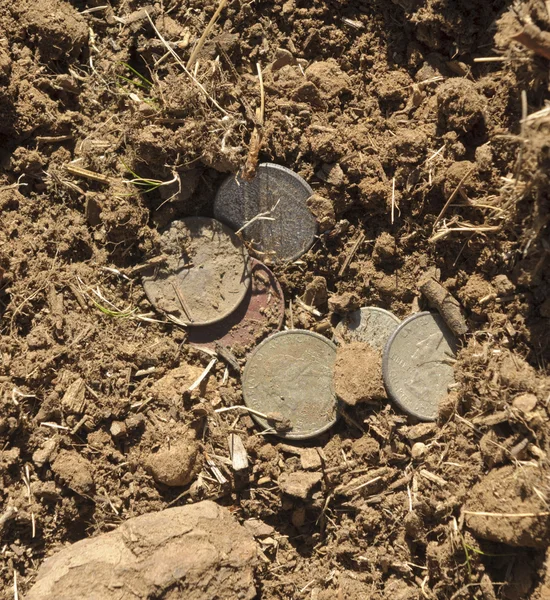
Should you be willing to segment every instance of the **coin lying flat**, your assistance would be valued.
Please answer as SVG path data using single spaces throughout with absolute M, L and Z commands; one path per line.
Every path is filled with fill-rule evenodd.
M 367 343 L 373 348 L 382 352 L 389 338 L 401 322 L 393 313 L 378 307 L 363 307 L 349 314 L 336 325 L 334 332 L 334 338 L 340 343 L 347 343 L 355 341 L 359 341 Z
M 279 283 L 272 272 L 265 265 L 254 259 L 250 259 L 251 285 L 244 299 L 235 311 L 221 321 L 207 326 L 195 327 L 188 327 L 188 342 L 195 345 L 208 347 L 214 349 L 217 343 L 231 347 L 235 344 L 239 344 L 245 347 L 254 342 L 261 336 L 269 332 L 282 327 L 285 309 L 283 292 Z
M 164 263 L 143 273 L 143 287 L 150 302 L 157 308 L 185 324 L 204 325 L 216 322 L 224 318 L 236 309 L 245 297 L 250 285 L 250 277 L 247 252 L 241 240 L 227 227 L 214 219 L 199 217 L 190 217 L 172 223 L 161 236 L 161 250 Z
M 250 182 L 235 176 L 230 176 L 221 186 L 215 198 L 214 211 L 215 217 L 237 231 L 244 227 L 242 231 L 243 238 L 250 243 L 251 250 L 264 262 L 290 261 L 296 259 L 310 248 L 317 230 L 317 221 L 307 206 L 307 200 L 313 193 L 312 189 L 299 175 L 284 167 L 270 163 L 263 163 L 258 166 L 256 175 Z M 253 221 L 258 215 L 262 217 Z
M 457 348 L 457 340 L 438 313 L 422 312 L 408 318 L 399 325 L 388 341 L 384 350 L 382 368 L 385 387 L 390 396 L 403 411 L 423 421 L 436 421 L 440 401 L 446 397 L 449 385 L 454 382 L 453 364 Z
M 333 388 L 332 377 L 336 354 L 336 346 L 330 341 L 316 333 L 300 330 L 289 330 L 272 335 L 261 343 L 251 354 L 245 367 L 242 379 L 244 402 L 248 408 L 265 415 L 278 414 L 287 425 L 283 432 L 275 426 L 275 434 L 288 439 L 304 439 L 314 437 L 329 429 L 337 421 L 337 401 Z M 263 428 L 273 428 L 273 422 L 251 413 L 256 422 Z

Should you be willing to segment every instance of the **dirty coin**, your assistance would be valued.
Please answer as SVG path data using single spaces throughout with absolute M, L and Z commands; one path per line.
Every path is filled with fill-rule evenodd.
M 453 365 L 457 349 L 457 340 L 438 313 L 422 312 L 409 317 L 398 326 L 385 346 L 382 365 L 384 384 L 389 395 L 403 411 L 423 421 L 434 421 L 437 417 L 439 404 L 447 395 L 449 385 L 454 382 L 454 374 Z
M 238 344 L 245 347 L 254 342 L 264 334 L 282 327 L 285 309 L 283 292 L 279 283 L 272 272 L 264 265 L 255 259 L 250 260 L 251 285 L 244 299 L 237 309 L 221 321 L 207 326 L 195 327 L 188 327 L 188 342 L 193 345 L 207 347 L 213 349 L 219 344 L 228 347 Z
M 307 439 L 318 435 L 329 429 L 337 421 L 337 400 L 333 388 L 332 377 L 336 354 L 336 346 L 330 341 L 316 333 L 300 330 L 291 330 L 277 333 L 264 340 L 250 355 L 243 373 L 243 393 L 245 405 L 251 409 L 251 415 L 262 428 L 272 430 L 276 435 L 288 439 Z M 285 421 L 285 427 L 277 426 L 280 421 Z M 280 416 L 278 423 L 272 416 L 276 414 Z M 268 418 L 263 418 L 256 413 L 264 414 Z
M 242 235 L 258 258 L 267 263 L 295 260 L 310 248 L 317 230 L 317 222 L 307 205 L 307 200 L 312 196 L 313 191 L 306 181 L 294 172 L 282 166 L 270 163 L 263 163 L 258 166 L 256 175 L 250 182 L 233 175 L 224 181 L 217 193 L 214 206 L 214 216 L 236 231 L 242 230 Z
M 163 262 L 155 261 L 155 266 L 145 270 L 143 276 L 143 286 L 148 299 L 155 307 L 164 312 L 172 319 L 187 325 L 205 325 L 222 320 L 239 306 L 247 294 L 250 283 L 248 255 L 242 242 L 228 227 L 213 219 L 201 217 L 189 217 L 172 223 L 161 236 L 161 257 Z
M 363 307 L 347 315 L 339 322 L 335 328 L 334 333 L 335 340 L 340 343 L 347 343 L 355 341 L 365 342 L 373 348 L 381 352 L 392 334 L 401 322 L 394 314 L 384 309 L 376 307 Z

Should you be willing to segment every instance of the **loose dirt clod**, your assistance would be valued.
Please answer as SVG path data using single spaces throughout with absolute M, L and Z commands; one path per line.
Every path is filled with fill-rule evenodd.
M 236 522 L 228 510 L 206 500 L 190 506 L 178 507 L 129 519 L 115 531 L 78 542 L 62 550 L 45 561 L 38 572 L 36 583 L 26 596 L 26 600 L 58 600 L 62 598 L 78 598 L 82 600 L 144 600 L 154 597 L 160 600 L 173 599 L 175 589 L 178 596 L 193 600 L 205 600 L 215 597 L 221 600 L 252 599 L 256 593 L 253 581 L 253 568 L 256 562 L 256 546 L 250 534 Z
M 313 488 L 322 478 L 321 473 L 314 473 L 302 471 L 297 471 L 292 473 L 284 473 L 280 476 L 278 481 L 281 491 L 285 494 L 305 500 L 311 492 Z
M 385 397 L 385 392 L 382 377 L 382 365 L 380 352 L 373 349 L 367 344 L 362 342 L 351 342 L 351 343 L 339 346 L 337 352 L 333 378 L 335 392 L 342 401 L 351 406 L 364 402 L 378 402 Z
M 478 537 L 515 546 L 522 546 L 536 548 L 546 548 L 550 533 L 550 513 L 547 505 L 535 490 L 544 490 L 548 484 L 545 475 L 539 468 L 531 466 L 517 467 L 509 465 L 492 471 L 472 488 L 465 506 L 465 521 L 470 530 Z
M 173 487 L 188 485 L 200 470 L 202 463 L 200 451 L 200 444 L 195 440 L 191 439 L 189 435 L 183 435 L 162 446 L 159 450 L 148 457 L 145 462 L 145 468 L 154 478 L 156 482 Z
M 52 470 L 58 478 L 72 490 L 77 493 L 84 496 L 89 496 L 95 489 L 93 477 L 93 472 L 91 463 L 76 451 L 62 450 L 55 459 L 52 465 Z
M 359 298 L 355 293 L 343 292 L 345 293 L 332 295 L 328 301 L 329 309 L 337 314 L 342 315 L 353 311 L 359 308 L 360 302 Z

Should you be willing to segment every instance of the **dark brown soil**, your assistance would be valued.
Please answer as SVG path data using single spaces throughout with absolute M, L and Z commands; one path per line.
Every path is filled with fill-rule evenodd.
M 544 599 L 550 588 L 548 536 L 550 504 L 549 423 L 550 385 L 550 125 L 549 61 L 511 39 L 526 23 L 550 32 L 549 5 L 541 0 L 323 0 L 229 1 L 187 73 L 166 50 L 160 34 L 186 64 L 218 4 L 194 0 L 152 4 L 142 1 L 0 0 L 0 447 L 0 600 L 23 597 L 33 584 L 39 564 L 66 544 L 109 531 L 129 518 L 209 498 L 228 507 L 240 522 L 257 518 L 260 561 L 254 572 L 258 599 Z M 152 309 L 141 287 L 140 266 L 159 255 L 159 233 L 171 221 L 193 215 L 211 217 L 215 192 L 227 174 L 254 167 L 256 160 L 279 163 L 300 173 L 316 191 L 309 204 L 321 224 L 318 239 L 299 261 L 273 268 L 286 293 L 286 325 L 331 335 L 338 316 L 359 305 L 377 305 L 404 317 L 424 307 L 417 285 L 428 276 L 436 279 L 463 305 L 469 329 L 456 365 L 457 387 L 442 405 L 438 424 L 415 424 L 386 400 L 347 406 L 333 430 L 303 446 L 291 446 L 259 433 L 250 418 L 214 410 L 242 402 L 238 373 L 219 360 L 199 387 L 189 391 L 212 357 L 186 344 L 186 332 Z M 232 471 L 228 440 L 231 431 L 244 441 L 250 465 L 247 475 Z M 263 72 L 265 119 L 259 122 L 260 92 L 257 63 Z M 250 347 L 230 348 L 242 367 Z

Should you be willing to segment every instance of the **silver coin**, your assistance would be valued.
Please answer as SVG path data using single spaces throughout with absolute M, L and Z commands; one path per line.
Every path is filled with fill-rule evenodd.
M 246 181 L 236 176 L 231 176 L 224 181 L 217 193 L 214 206 L 214 216 L 218 219 L 237 231 L 246 225 L 242 232 L 243 237 L 250 245 L 250 249 L 264 262 L 290 261 L 298 258 L 310 248 L 317 230 L 317 222 L 307 205 L 307 200 L 313 193 L 312 189 L 299 175 L 284 167 L 270 163 L 263 163 L 258 166 L 256 176 L 250 181 Z M 252 220 L 260 215 L 256 221 Z
M 144 290 L 149 300 L 155 307 L 188 325 L 205 325 L 217 322 L 232 313 L 244 299 L 250 285 L 250 272 L 247 252 L 241 240 L 227 227 L 214 219 L 199 217 L 190 217 L 172 223 L 161 236 L 161 251 L 164 264 L 144 272 L 142 279 Z
M 363 307 L 346 316 L 336 326 L 334 332 L 335 339 L 340 343 L 346 343 L 357 341 L 368 343 L 373 348 L 382 352 L 389 338 L 401 322 L 399 318 L 389 311 L 376 307 Z
M 332 382 L 336 351 L 335 344 L 320 335 L 312 332 L 300 330 L 289 330 L 272 335 L 261 343 L 251 354 L 244 369 L 242 382 L 244 402 L 248 408 L 265 415 L 276 414 L 288 423 L 284 430 L 279 429 L 273 419 L 266 419 L 253 413 L 250 414 L 263 429 L 271 428 L 279 436 L 288 439 L 307 439 L 318 435 L 329 429 L 337 421 L 337 401 Z
M 399 325 L 388 341 L 384 350 L 382 367 L 384 383 L 388 394 L 403 411 L 423 421 L 433 421 L 437 418 L 439 402 L 447 396 L 449 385 L 454 382 L 454 373 L 453 364 L 457 349 L 457 340 L 438 313 L 422 312 L 408 318 Z

